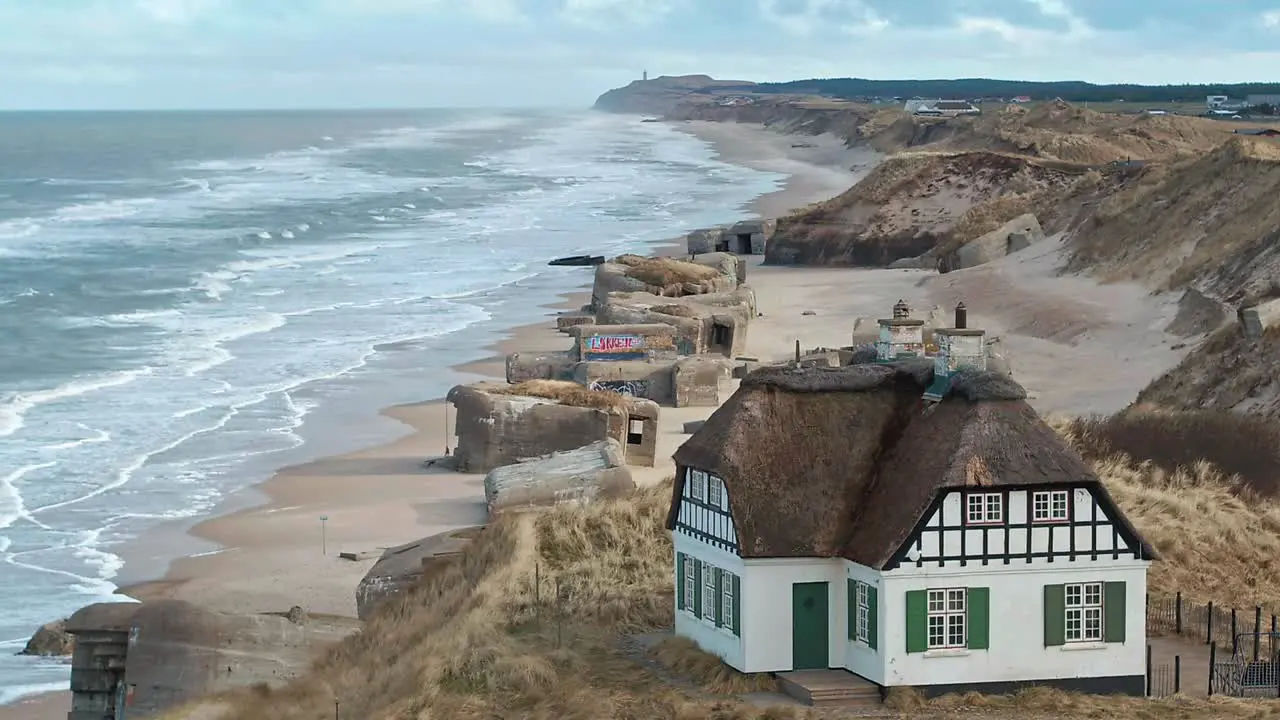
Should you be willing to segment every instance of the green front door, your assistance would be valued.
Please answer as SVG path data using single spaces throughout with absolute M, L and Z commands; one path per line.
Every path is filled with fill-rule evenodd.
M 827 582 L 793 584 L 793 670 L 816 669 L 825 669 L 829 668 L 828 627 L 828 603 L 829 591 Z

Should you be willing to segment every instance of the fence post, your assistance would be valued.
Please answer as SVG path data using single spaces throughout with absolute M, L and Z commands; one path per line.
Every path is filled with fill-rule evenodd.
M 1180 655 L 1175 655 L 1174 660 L 1174 694 L 1180 693 L 1181 682 L 1180 684 L 1181 668 Z
M 1262 618 L 1262 609 L 1260 605 L 1255 607 L 1255 619 L 1253 636 L 1253 661 L 1257 662 L 1259 658 L 1260 648 L 1260 637 Z
M 540 610 L 540 563 L 535 563 L 535 622 L 540 625 L 540 619 L 541 615 Z
M 1152 677 L 1153 673 L 1152 658 L 1152 647 L 1149 643 L 1146 648 L 1146 697 L 1152 697 Z
M 1208 696 L 1212 696 L 1214 692 L 1214 683 L 1216 659 L 1216 643 L 1212 643 L 1210 647 L 1208 667 L 1208 675 L 1207 692 Z
M 1175 597 L 1175 621 L 1176 633 L 1180 636 L 1183 631 L 1183 613 L 1182 596 L 1180 591 L 1177 591 Z
M 1237 623 L 1237 611 L 1234 607 L 1231 609 L 1230 622 L 1231 646 L 1233 658 L 1238 652 Z
M 1206 622 L 1207 629 L 1206 644 L 1213 644 L 1213 633 L 1214 609 L 1213 602 L 1209 601 L 1207 605 Z
M 556 627 L 557 636 L 556 637 L 556 648 L 559 649 L 562 643 L 562 607 L 560 579 L 558 574 L 555 581 L 555 605 Z

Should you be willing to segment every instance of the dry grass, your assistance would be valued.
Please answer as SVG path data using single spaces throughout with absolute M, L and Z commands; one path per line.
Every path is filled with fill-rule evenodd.
M 649 651 L 649 655 L 662 665 L 680 676 L 691 680 L 709 692 L 724 694 L 738 694 L 754 692 L 772 692 L 777 690 L 777 680 L 767 673 L 743 674 L 729 667 L 716 656 L 702 650 L 690 639 L 679 636 L 670 636 L 659 642 Z
M 1252 481 L 1227 474 L 1204 460 L 1182 461 L 1195 454 L 1194 447 L 1204 447 L 1204 452 L 1229 462 L 1232 449 L 1249 444 L 1249 438 L 1232 439 L 1221 434 L 1229 425 L 1172 418 L 1162 426 L 1160 415 L 1118 420 L 1110 427 L 1096 422 L 1058 421 L 1055 427 L 1092 462 L 1119 505 L 1162 557 L 1149 571 L 1149 591 L 1156 596 L 1181 592 L 1188 601 L 1245 607 L 1256 605 L 1280 610 L 1280 583 L 1273 580 L 1280 571 L 1280 502 L 1251 488 L 1250 481 L 1274 488 L 1276 461 L 1253 451 L 1255 461 L 1249 465 Z M 1108 454 L 1107 446 L 1128 445 L 1137 455 Z M 1204 440 L 1195 438 L 1196 428 L 1210 428 Z M 1176 446 L 1180 443 L 1192 443 L 1191 453 Z M 1213 448 L 1215 441 L 1226 444 L 1220 451 Z
M 627 275 L 648 285 L 663 287 L 688 283 L 697 284 L 712 280 L 719 276 L 720 272 L 712 267 L 666 257 L 648 257 L 627 254 L 615 257 L 614 262 L 628 267 Z
M 619 394 L 607 391 L 598 391 L 570 381 L 535 379 L 508 386 L 486 387 L 485 391 L 491 394 L 534 397 L 558 401 L 565 405 L 594 408 L 607 411 L 625 409 L 629 400 Z
M 1184 161 L 1149 166 L 1136 178 L 1104 200 L 1074 238 L 1070 270 L 1093 270 L 1109 280 L 1138 280 L 1162 289 L 1181 288 L 1193 282 L 1206 294 L 1235 302 L 1271 283 L 1280 265 L 1275 249 L 1280 207 L 1274 200 L 1280 189 L 1280 150 L 1274 144 L 1246 138 L 1234 138 L 1213 151 Z
M 336 645 L 308 675 L 278 689 L 255 688 L 226 696 L 234 720 L 318 720 L 332 716 L 335 698 L 341 702 L 341 717 L 368 720 L 416 720 L 492 718 L 665 720 L 818 718 L 819 714 L 791 707 L 757 708 L 722 694 L 760 689 L 762 680 L 741 676 L 676 639 L 657 645 L 647 659 L 665 668 L 661 673 L 647 669 L 645 655 L 628 652 L 618 638 L 626 634 L 660 632 L 670 627 L 673 572 L 671 538 L 663 527 L 671 488 L 666 482 L 623 500 L 501 517 L 464 550 L 458 562 L 386 606 L 360 632 Z M 1280 506 L 1274 500 L 1251 497 L 1235 482 L 1203 464 L 1186 471 L 1171 472 L 1086 448 L 1116 500 L 1163 556 L 1150 572 L 1150 590 L 1157 596 L 1179 590 L 1190 600 L 1280 607 L 1280 585 L 1273 581 L 1280 562 Z M 992 718 L 1066 717 L 1126 720 L 1280 718 L 1280 706 L 1273 702 L 1175 697 L 1158 700 L 1086 696 L 1036 688 L 1007 697 L 964 694 L 925 701 L 910 690 L 893 690 L 888 709 L 903 718 Z M 1070 443 L 1089 443 L 1098 433 L 1072 433 L 1071 423 L 1058 423 Z M 559 579 L 560 613 L 553 596 Z

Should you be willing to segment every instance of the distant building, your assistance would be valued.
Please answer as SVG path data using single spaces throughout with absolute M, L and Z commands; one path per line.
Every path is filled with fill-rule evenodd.
M 1022 104 L 1031 102 L 1031 97 L 1026 95 L 1016 96 L 1010 102 L 1018 104 Z
M 1259 94 L 1255 95 L 1247 95 L 1243 104 L 1250 107 L 1254 107 L 1262 105 L 1268 105 L 1273 107 L 1280 106 L 1280 94 Z
M 954 100 L 922 99 L 916 98 L 906 102 L 903 110 L 914 115 L 948 117 L 970 114 L 979 114 L 981 110 L 966 100 Z
M 1220 106 L 1229 102 L 1229 97 L 1225 95 L 1211 95 L 1206 97 L 1206 107 L 1212 110 L 1221 108 Z

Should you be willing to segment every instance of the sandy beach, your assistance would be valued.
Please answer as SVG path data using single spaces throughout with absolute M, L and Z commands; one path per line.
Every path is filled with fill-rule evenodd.
M 485 522 L 482 477 L 424 467 L 425 460 L 443 455 L 452 423 L 452 407 L 435 399 L 383 409 L 382 414 L 403 423 L 406 434 L 393 442 L 280 470 L 269 480 L 229 500 L 213 516 L 192 528 L 189 534 L 215 548 L 191 557 L 172 558 L 164 575 L 121 588 L 120 593 L 139 600 L 182 599 L 225 612 L 278 612 L 300 604 L 312 614 L 355 617 L 354 589 L 375 560 L 349 561 L 337 558 L 340 551 L 373 552 L 436 533 Z M 849 150 L 834 136 L 803 140 L 811 147 L 791 148 L 797 139 L 751 126 L 722 126 L 712 123 L 686 123 L 679 128 L 712 143 L 721 160 L 787 176 L 779 190 L 763 195 L 741 209 L 746 214 L 770 217 L 844 191 L 874 164 L 872 156 Z M 455 368 L 478 378 L 504 376 L 503 356 L 511 351 L 565 350 L 570 340 L 549 321 L 511 329 L 501 341 L 486 349 L 491 355 Z M 638 483 L 655 482 L 672 473 L 670 455 L 685 437 L 680 430 L 685 421 L 707 417 L 711 408 L 663 409 L 657 466 L 635 472 Z M 69 691 L 31 697 L 0 709 L 0 720 L 62 720 L 69 708 Z M 161 527 L 135 541 L 124 557 L 162 558 L 166 548 L 191 546 L 191 538 L 176 537 L 174 527 Z M 579 307 L 589 299 L 589 274 L 583 273 L 583 285 L 546 310 L 549 317 L 559 310 Z M 665 245 L 654 252 L 683 253 L 683 246 Z
M 854 334 L 867 335 L 900 297 L 916 308 L 947 314 L 959 299 L 968 305 L 970 325 L 987 329 L 1042 413 L 1110 412 L 1126 405 L 1151 378 L 1177 363 L 1189 341 L 1162 332 L 1177 308 L 1133 285 L 1100 286 L 1084 278 L 1056 276 L 1059 239 L 1053 238 L 993 264 L 942 276 L 931 271 L 822 269 L 761 266 L 759 257 L 751 258 L 748 276 L 762 314 L 748 329 L 747 354 L 767 360 L 791 356 L 797 339 L 805 348 L 846 346 Z M 443 531 L 485 522 L 482 477 L 426 468 L 423 461 L 445 454 L 453 410 L 439 400 L 389 408 L 382 413 L 403 423 L 407 433 L 394 442 L 281 470 L 257 489 L 265 503 L 205 520 L 190 532 L 222 548 L 219 552 L 174 560 L 164 576 L 120 591 L 136 599 L 179 598 L 231 612 L 279 612 L 299 604 L 312 613 L 355 617 L 354 589 L 373 562 L 339 560 L 338 551 L 374 552 Z M 774 216 L 842 192 L 875 164 L 875 156 L 847 149 L 838 138 L 781 135 L 754 126 L 684 122 L 677 127 L 713 143 L 722 160 L 789 176 L 780 189 L 756 200 L 745 212 Z M 566 349 L 570 341 L 549 321 L 514 329 L 483 358 L 457 369 L 478 376 L 502 377 L 505 352 Z M 662 408 L 657 467 L 636 472 L 638 483 L 654 482 L 673 473 L 670 455 L 684 439 L 683 422 L 708 417 L 712 408 Z M 65 718 L 69 693 L 58 693 L 0 709 L 0 720 Z M 139 539 L 139 546 L 162 547 L 173 539 L 162 532 Z M 587 295 L 576 291 L 547 311 L 582 305 Z

